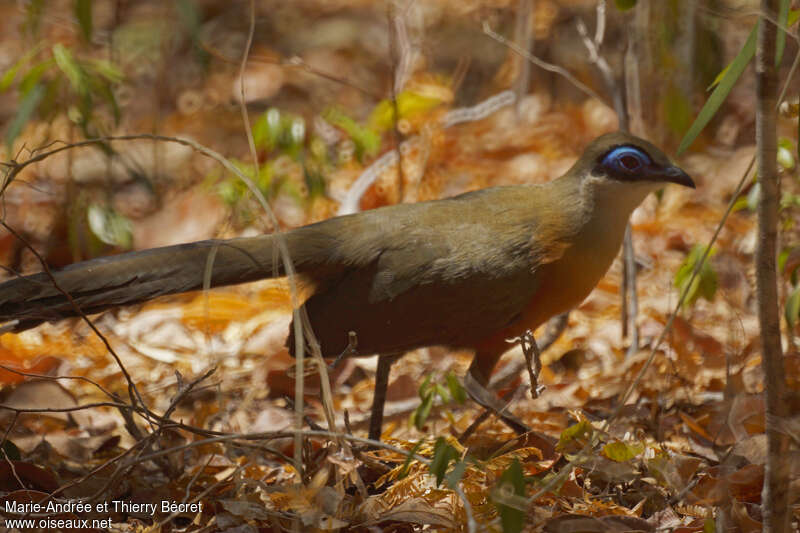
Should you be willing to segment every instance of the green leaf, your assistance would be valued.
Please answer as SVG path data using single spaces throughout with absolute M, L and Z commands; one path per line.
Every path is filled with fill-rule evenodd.
M 27 66 L 36 54 L 41 50 L 41 46 L 37 45 L 24 54 L 10 67 L 6 71 L 0 79 L 0 91 L 4 91 L 8 89 L 14 81 L 20 69 Z
M 792 329 L 795 326 L 800 315 L 800 287 L 795 287 L 786 301 L 784 312 L 786 321 Z
M 92 71 L 106 79 L 109 83 L 116 84 L 122 82 L 124 78 L 123 72 L 114 64 L 108 60 L 100 59 L 90 59 L 88 64 Z
M 518 498 L 508 498 L 517 501 L 524 500 L 526 483 L 521 466 L 517 458 L 515 459 L 502 475 L 500 481 L 498 488 L 493 491 L 493 499 L 496 507 L 501 518 L 502 527 L 504 533 L 519 533 L 523 529 L 527 512 L 523 510 L 502 502 L 502 496 L 505 491 L 509 492 Z
M 436 476 L 436 487 L 440 486 L 444 478 L 451 461 L 457 460 L 460 456 L 459 452 L 442 437 L 438 437 L 434 446 L 434 456 L 430 464 L 429 469 L 432 475 Z
M 732 212 L 740 211 L 744 209 L 748 209 L 748 200 L 747 196 L 740 196 L 734 204 L 732 208 Z
M 397 120 L 421 114 L 430 110 L 441 104 L 442 100 L 439 98 L 418 92 L 406 90 L 401 92 L 396 98 L 396 102 L 387 99 L 378 103 L 371 115 L 368 122 L 371 129 L 379 133 L 381 133 L 393 127 Z M 395 103 L 396 103 L 397 113 L 400 117 L 395 118 Z
M 129 219 L 118 213 L 112 209 L 98 204 L 92 204 L 88 206 L 87 215 L 88 225 L 91 230 L 102 242 L 125 249 L 131 248 L 132 243 L 132 225 Z
M 16 62 L 8 69 L 6 71 L 0 79 L 0 91 L 6 91 L 14 81 L 19 70 L 23 62 L 23 57 Z
M 728 72 L 732 64 L 727 64 L 723 69 L 715 78 L 706 90 L 710 91 L 716 87 L 722 80 Z
M 786 264 L 791 252 L 791 248 L 785 248 L 778 254 L 777 263 L 777 268 L 778 272 L 784 272 Z
M 680 143 L 677 153 L 679 155 L 689 147 L 714 116 L 721 105 L 726 98 L 754 55 L 755 51 L 756 39 L 759 21 L 752 29 L 747 40 L 740 51 L 731 63 L 725 70 L 721 80 L 712 93 Z
M 54 65 L 54 61 L 51 58 L 38 63 L 29 69 L 27 73 L 21 78 L 19 85 L 20 95 L 25 96 L 33 87 L 39 83 L 44 73 L 50 69 Z
M 457 403 L 462 404 L 467 400 L 466 392 L 461 382 L 456 375 L 451 372 L 448 372 L 446 378 L 448 387 L 450 391 L 451 396 Z
M 380 146 L 380 137 L 376 132 L 369 128 L 362 126 L 338 109 L 330 109 L 323 114 L 325 119 L 333 125 L 338 127 L 346 132 L 355 145 L 355 153 L 358 160 L 363 162 L 364 157 L 374 155 L 378 150 Z
M 749 210 L 755 212 L 757 208 L 760 197 L 760 192 L 761 186 L 759 182 L 756 182 L 751 188 L 747 196 L 747 206 Z
M 408 453 L 407 457 L 399 474 L 400 479 L 404 478 L 408 473 L 409 468 L 412 460 L 424 441 L 422 439 L 416 443 Z
M 794 168 L 795 164 L 795 146 L 793 141 L 786 137 L 779 137 L 778 141 L 777 160 L 781 167 L 786 170 L 790 170 Z
M 441 399 L 443 404 L 446 404 L 450 402 L 451 397 L 448 389 L 442 385 L 437 383 L 434 387 L 434 390 L 437 396 Z
M 429 415 L 433 405 L 435 398 L 433 391 L 431 391 L 426 395 L 424 396 L 421 404 L 412 414 L 412 419 L 414 424 L 417 429 L 422 430 Z
M 790 170 L 794 168 L 795 164 L 794 156 L 793 151 L 787 149 L 782 147 L 778 147 L 777 154 L 777 161 L 780 166 L 785 170 Z
M 714 298 L 718 285 L 718 277 L 716 272 L 708 259 L 714 255 L 716 252 L 713 248 L 709 255 L 700 267 L 697 275 L 689 286 L 689 284 L 692 274 L 703 257 L 705 250 L 705 246 L 699 244 L 694 246 L 675 275 L 674 284 L 682 292 L 687 291 L 687 296 L 684 302 L 684 308 L 690 307 L 701 297 L 710 301 Z
M 75 5 L 74 5 L 76 17 L 77 18 L 82 32 L 83 38 L 87 41 L 91 41 L 92 29 L 92 0 L 75 0 Z
M 445 480 L 448 487 L 452 489 L 455 489 L 460 481 L 463 477 L 465 471 L 468 464 L 466 461 L 457 461 L 452 470 L 446 475 Z
M 640 443 L 627 443 L 620 441 L 615 441 L 606 444 L 603 448 L 603 452 L 606 457 L 617 462 L 625 462 L 630 460 L 641 454 L 644 450 L 644 446 Z
M 36 110 L 46 91 L 45 87 L 40 84 L 35 84 L 22 99 L 17 108 L 17 112 L 8 128 L 5 141 L 9 153 L 11 152 L 14 140 L 17 138 L 35 110 Z
M 778 17 L 778 28 L 776 44 L 776 48 L 775 65 L 777 69 L 780 65 L 785 47 L 786 37 L 786 32 L 782 29 L 788 27 L 788 18 L 790 7 L 790 0 L 780 0 L 780 3 Z
M 586 440 L 594 431 L 594 429 L 588 421 L 583 420 L 563 430 L 560 436 L 559 441 L 556 446 L 557 450 L 562 451 L 564 450 L 577 440 Z
M 420 385 L 418 389 L 418 396 L 422 399 L 429 395 L 429 392 L 431 388 L 432 379 L 432 375 L 428 374 Z
M 70 83 L 78 94 L 83 95 L 88 94 L 88 85 L 86 81 L 86 77 L 84 71 L 75 59 L 70 50 L 59 43 L 53 46 L 52 50 L 54 59 L 57 65 L 68 79 Z
M 615 0 L 615 4 L 617 8 L 621 11 L 626 11 L 631 9 L 636 6 L 637 0 Z
M 269 108 L 266 112 L 259 116 L 252 126 L 252 132 L 255 144 L 258 149 L 269 151 L 273 150 L 277 144 L 280 136 L 281 128 L 281 114 L 279 110 L 275 108 Z

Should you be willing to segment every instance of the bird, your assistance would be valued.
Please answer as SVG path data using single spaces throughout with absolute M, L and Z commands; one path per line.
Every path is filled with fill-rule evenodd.
M 210 263 L 209 286 L 218 287 L 287 275 L 278 257 L 278 239 L 283 239 L 305 299 L 304 308 L 325 358 L 336 358 L 349 350 L 354 331 L 357 347 L 346 355 L 379 355 L 368 437 L 380 440 L 386 391 L 391 363 L 407 352 L 421 347 L 438 346 L 471 350 L 474 355 L 467 374 L 471 381 L 484 387 L 501 355 L 510 348 L 507 339 L 519 336 L 581 303 L 605 274 L 620 250 L 628 218 L 646 196 L 670 183 L 695 188 L 693 180 L 652 143 L 625 132 L 612 132 L 596 138 L 564 175 L 545 183 L 491 187 L 437 200 L 387 206 L 330 219 L 278 233 L 224 240 L 209 240 L 114 255 L 76 263 L 53 273 L 56 285 L 45 271 L 0 283 L 0 319 L 8 330 L 19 331 L 80 313 L 92 314 L 120 306 L 142 303 L 159 296 L 203 289 Z M 293 355 L 295 337 L 290 334 L 286 344 Z

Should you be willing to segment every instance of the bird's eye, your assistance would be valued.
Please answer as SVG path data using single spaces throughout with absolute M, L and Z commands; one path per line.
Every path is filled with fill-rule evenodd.
M 602 166 L 613 174 L 622 172 L 624 174 L 637 172 L 652 164 L 652 161 L 646 153 L 637 147 L 625 145 L 616 147 L 606 153 L 602 160 Z
M 626 169 L 630 171 L 637 170 L 641 165 L 641 161 L 636 157 L 632 155 L 622 155 L 618 160 L 621 165 Z

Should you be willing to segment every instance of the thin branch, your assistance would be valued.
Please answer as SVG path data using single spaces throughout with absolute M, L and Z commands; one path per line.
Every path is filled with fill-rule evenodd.
M 0 410 L 6 410 L 18 413 L 66 413 L 98 407 L 113 407 L 119 409 L 133 410 L 133 407 L 129 404 L 118 402 L 94 402 L 91 403 L 68 407 L 54 408 L 56 407 L 46 408 L 18 408 L 3 404 L 0 404 Z
M 0 369 L 24 377 L 51 381 L 66 380 L 73 380 L 86 382 L 98 388 L 105 395 L 113 399 L 117 399 L 117 396 L 106 389 L 101 385 L 93 380 L 84 376 L 55 375 L 57 376 L 22 371 L 17 369 L 0 363 Z
M 619 128 L 623 131 L 628 131 L 628 118 L 622 95 L 611 69 L 604 57 L 599 52 L 599 45 L 589 37 L 587 28 L 585 24 L 581 19 L 577 19 L 576 24 L 577 29 L 589 54 L 590 62 L 596 65 L 604 79 L 613 100 L 613 107 L 618 115 L 619 123 Z
M 590 97 L 598 100 L 608 105 L 607 101 L 592 89 L 581 82 L 565 69 L 559 66 L 544 61 L 524 50 L 501 35 L 493 31 L 488 22 L 484 21 L 483 26 L 483 32 L 490 37 L 500 43 L 508 47 L 513 51 L 544 70 L 560 75 L 566 79 L 578 89 Z
M 404 177 L 402 152 L 400 148 L 402 143 L 402 135 L 398 127 L 399 117 L 399 109 L 397 99 L 398 93 L 402 88 L 401 84 L 406 74 L 397 66 L 397 40 L 403 40 L 403 36 L 399 34 L 405 29 L 399 17 L 395 17 L 393 5 L 390 1 L 387 5 L 387 13 L 389 36 L 389 56 L 391 71 L 390 96 L 392 108 L 392 129 L 397 160 L 397 192 L 398 196 L 397 203 L 403 203 L 405 177 Z M 400 53 L 405 56 L 405 51 Z
M 283 65 L 300 68 L 311 74 L 318 76 L 354 89 L 369 97 L 375 101 L 381 100 L 381 96 L 369 90 L 359 86 L 343 78 L 341 78 L 330 73 L 322 71 L 311 65 L 298 56 L 294 56 L 282 63 Z M 254 62 L 266 63 L 265 61 L 255 59 Z M 275 64 L 274 60 L 267 63 Z
M 594 40 L 594 45 L 596 49 L 600 48 L 604 39 L 606 23 L 606 0 L 598 0 L 596 7 L 596 26 Z
M 107 338 L 97 328 L 92 321 L 82 310 L 69 293 L 60 286 L 45 260 L 41 255 L 26 239 L 7 224 L 4 220 L 0 219 L 0 224 L 10 233 L 27 247 L 37 258 L 53 286 L 67 299 L 72 307 L 101 341 L 120 369 L 128 385 L 128 393 L 132 404 L 140 404 L 145 410 L 145 414 L 149 411 L 132 378 L 116 352 L 111 346 Z M 139 439 L 143 437 L 127 410 L 120 410 L 120 414 L 126 419 L 126 426 L 133 437 Z M 144 417 L 151 423 L 148 415 Z

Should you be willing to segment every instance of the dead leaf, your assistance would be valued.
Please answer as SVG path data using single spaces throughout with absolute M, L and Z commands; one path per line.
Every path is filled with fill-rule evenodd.
M 382 502 L 379 496 L 369 497 L 361 507 L 361 511 L 367 519 L 362 525 L 366 526 L 379 524 L 392 521 L 407 522 L 423 525 L 427 525 L 451 528 L 455 528 L 457 525 L 452 514 L 442 509 L 431 505 L 425 499 L 417 497 L 404 501 L 396 506 L 389 508 Z
M 77 403 L 72 393 L 55 381 L 49 380 L 32 380 L 21 384 L 10 391 L 2 403 L 10 408 L 21 409 L 61 409 L 75 407 Z M 69 419 L 69 413 L 60 411 L 38 413 L 43 416 L 47 416 L 66 421 Z

